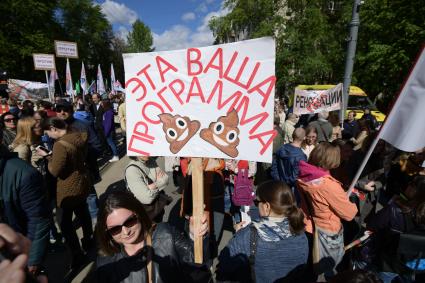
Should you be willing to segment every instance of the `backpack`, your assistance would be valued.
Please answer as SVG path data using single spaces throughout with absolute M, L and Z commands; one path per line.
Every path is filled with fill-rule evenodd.
M 248 170 L 244 169 L 241 169 L 235 178 L 234 183 L 234 191 L 232 195 L 232 199 L 233 203 L 237 206 L 248 206 L 252 205 L 252 203 L 255 197 L 255 195 L 253 191 L 253 182 L 248 177 Z

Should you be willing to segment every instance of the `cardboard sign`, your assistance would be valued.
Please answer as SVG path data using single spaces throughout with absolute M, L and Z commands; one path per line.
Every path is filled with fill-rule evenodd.
M 124 54 L 127 119 L 127 153 L 131 156 L 141 155 L 150 156 L 181 156 L 223 158 L 270 162 L 272 157 L 272 142 L 276 134 L 273 127 L 274 89 L 276 80 L 274 72 L 275 68 L 275 43 L 271 37 L 200 48 L 191 48 L 177 51 Z
M 76 42 L 60 41 L 55 40 L 55 48 L 56 56 L 59 57 L 74 58 L 78 58 L 78 51 L 77 44 Z
M 311 114 L 318 113 L 324 111 L 332 111 L 341 109 L 342 105 L 342 101 L 343 87 L 342 83 L 341 83 L 330 89 L 326 90 L 304 90 L 297 88 L 295 90 L 295 94 L 293 108 L 293 112 L 298 115 L 305 114 Z
M 53 54 L 33 54 L 34 68 L 36 70 L 54 70 L 56 69 L 55 64 L 55 58 Z

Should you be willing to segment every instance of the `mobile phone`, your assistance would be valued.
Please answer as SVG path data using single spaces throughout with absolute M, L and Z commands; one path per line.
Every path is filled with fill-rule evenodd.
M 40 145 L 35 148 L 38 149 L 39 149 L 47 153 L 48 154 L 52 153 L 51 152 L 51 151 L 44 147 Z

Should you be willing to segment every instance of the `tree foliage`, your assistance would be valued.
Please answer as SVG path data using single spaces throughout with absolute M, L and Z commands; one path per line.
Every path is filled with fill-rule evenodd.
M 55 1 L 40 1 L 24 0 L 20 1 L 6 0 L 1 0 L 0 5 L 0 69 L 8 71 L 9 74 L 17 78 L 35 78 L 32 57 L 32 53 L 54 53 L 53 39 L 60 27 L 55 21 L 54 14 L 56 3 Z M 39 72 L 39 78 L 44 78 L 44 74 Z
M 0 32 L 0 69 L 5 70 L 9 73 L 9 77 L 30 80 L 45 81 L 44 72 L 34 71 L 32 53 L 47 53 L 54 54 L 54 40 L 61 40 L 77 42 L 79 54 L 79 59 L 70 59 L 71 71 L 75 81 L 80 76 L 81 62 L 85 63 L 88 80 L 96 78 L 97 65 L 101 64 L 104 77 L 109 79 L 109 69 L 110 63 L 114 63 L 116 78 L 123 82 L 124 76 L 122 53 L 126 48 L 125 42 L 114 37 L 111 25 L 101 11 L 100 6 L 89 0 L 76 0 L 72 1 L 62 0 L 45 1 L 41 0 L 22 0 L 18 1 L 8 0 L 1 0 L 0 5 L 0 12 L 2 16 L 0 20 L 1 27 Z M 59 76 L 63 85 L 66 60 L 62 58 L 56 58 L 56 65 Z
M 360 16 L 361 23 L 359 33 L 357 59 L 354 71 L 354 78 L 357 84 L 364 86 L 369 93 L 375 95 L 381 92 L 385 95 L 385 100 L 390 102 L 398 92 L 422 46 L 425 42 L 425 8 L 424 1 L 420 0 L 414 0 L 410 1 L 404 0 L 369 0 L 361 7 Z
M 342 82 L 344 71 L 348 35 L 353 1 L 303 0 L 227 0 L 224 5 L 230 12 L 225 16 L 213 18 L 210 22 L 210 27 L 214 34 L 216 43 L 220 43 L 266 36 L 274 36 L 276 40 L 276 64 L 277 90 L 278 94 L 293 93 L 296 84 L 321 84 Z M 368 0 L 361 6 L 359 35 L 352 82 L 361 87 L 373 97 L 380 92 L 386 93 L 389 100 L 397 92 L 422 45 L 425 41 L 425 6 L 422 0 Z
M 273 0 L 226 0 L 223 6 L 231 11 L 228 14 L 222 17 L 214 17 L 209 21 L 209 26 L 215 37 L 215 42 L 218 43 L 230 42 L 236 40 L 256 38 L 264 36 L 272 36 L 274 32 L 276 24 L 280 19 L 276 13 L 276 7 Z
M 153 39 L 150 28 L 141 21 L 136 19 L 132 26 L 132 31 L 128 34 L 127 38 L 128 42 L 128 49 L 127 47 L 128 52 L 136 53 L 141 52 L 149 52 L 155 50 L 152 47 L 153 43 Z

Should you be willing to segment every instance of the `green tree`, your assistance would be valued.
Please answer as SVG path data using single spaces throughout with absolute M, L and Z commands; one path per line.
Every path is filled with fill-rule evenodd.
M 58 18 L 63 30 L 62 40 L 74 41 L 78 43 L 79 59 L 78 64 L 74 64 L 75 60 L 71 60 L 72 77 L 79 78 L 82 59 L 87 67 L 87 74 L 88 78 L 95 78 L 97 73 L 97 65 L 101 64 L 104 79 L 108 76 L 111 59 L 113 55 L 112 48 L 113 33 L 111 25 L 102 12 L 99 5 L 93 5 L 91 0 L 73 0 L 75 1 L 59 0 L 59 14 Z M 60 60 L 59 72 L 65 70 L 64 65 L 66 60 Z
M 60 27 L 55 21 L 54 12 L 57 5 L 56 1 L 47 1 L 25 0 L 20 1 L 6 0 L 1 0 L 0 5 L 0 69 L 7 71 L 10 77 L 24 79 L 45 80 L 44 72 L 35 72 L 32 57 L 32 53 L 54 53 L 53 39 L 59 33 Z
M 132 53 L 145 52 L 150 52 L 154 50 L 152 47 L 153 43 L 153 39 L 152 34 L 150 28 L 141 21 L 136 19 L 132 26 L 132 31 L 127 35 L 128 42 L 128 46 L 127 51 Z
M 276 25 L 280 20 L 280 17 L 276 16 L 276 6 L 273 0 L 226 0 L 223 6 L 231 11 L 226 15 L 221 17 L 214 17 L 209 21 L 209 26 L 215 37 L 215 44 L 229 42 L 240 40 L 256 38 L 266 36 L 273 36 Z
M 338 5 L 338 9 L 329 10 L 327 5 L 328 1 L 322 0 L 311 1 L 301 0 L 226 0 L 225 7 L 231 11 L 226 16 L 213 18 L 209 24 L 210 28 L 215 36 L 215 42 L 219 43 L 265 36 L 273 36 L 276 40 L 276 65 L 277 87 L 278 93 L 287 93 L 293 92 L 295 85 L 300 84 L 338 82 L 342 76 L 341 71 L 343 64 L 344 49 L 345 43 L 344 39 L 343 24 L 346 5 Z
M 385 0 L 369 0 L 361 7 L 360 14 L 360 18 L 361 22 L 360 26 L 356 60 L 354 68 L 354 75 L 353 80 L 364 88 L 369 94 L 376 95 L 381 92 L 385 94 L 385 102 L 384 109 L 397 93 L 412 66 L 417 55 L 425 41 L 425 6 L 423 0 L 395 0 L 391 1 Z
M 276 72 L 278 79 L 277 88 L 280 92 L 293 93 L 295 86 L 299 84 L 318 84 L 337 83 L 341 81 L 343 76 L 346 42 L 345 40 L 347 32 L 345 26 L 349 19 L 350 5 L 346 2 L 338 2 L 338 6 L 329 9 L 328 1 L 308 1 L 288 0 L 286 4 L 286 14 L 277 39 Z

